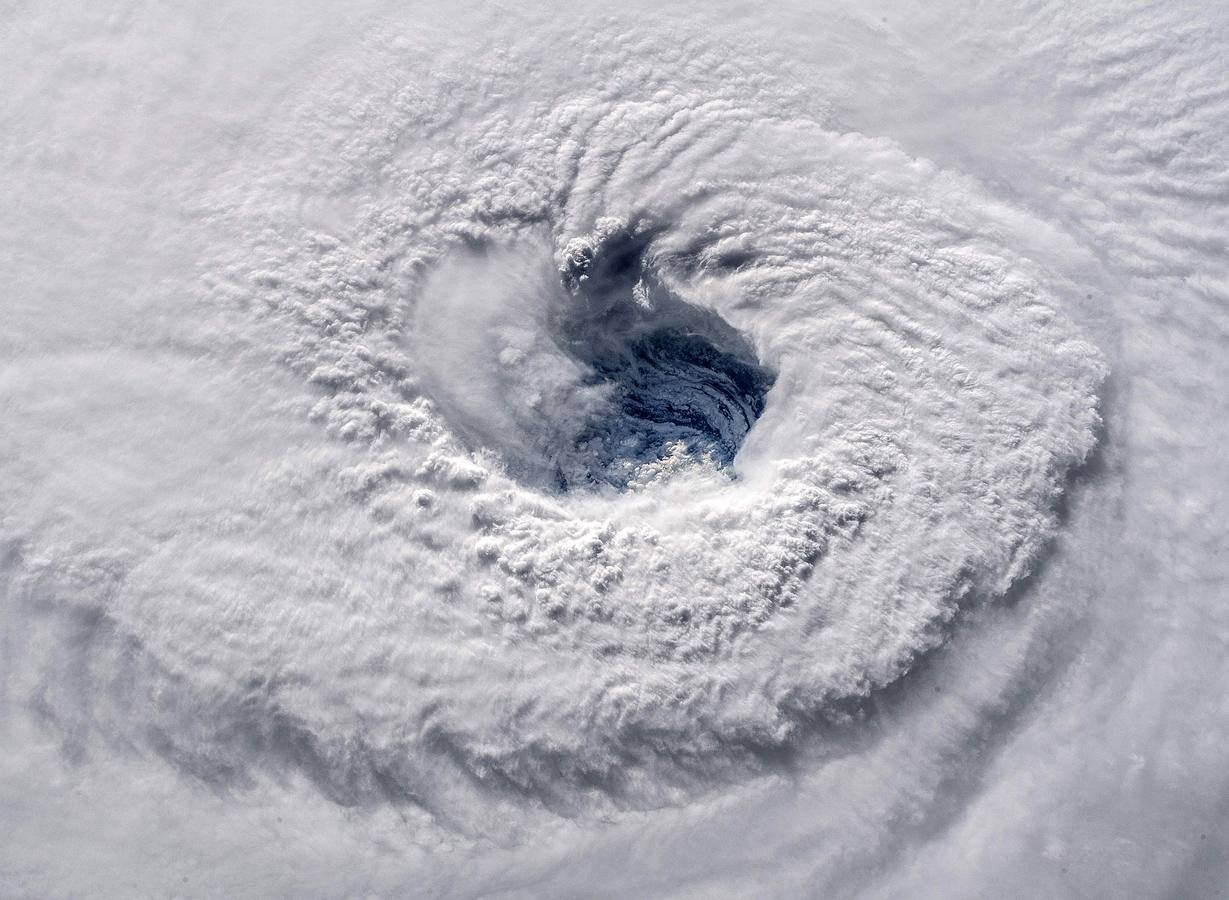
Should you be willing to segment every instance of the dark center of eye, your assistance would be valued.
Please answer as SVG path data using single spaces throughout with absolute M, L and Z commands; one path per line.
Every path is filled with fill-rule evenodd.
M 679 452 L 729 468 L 748 432 L 763 411 L 776 375 L 759 362 L 749 341 L 713 311 L 684 301 L 658 279 L 643 256 L 649 245 L 645 237 L 618 231 L 580 256 L 580 262 L 562 274 L 575 304 L 557 322 L 563 349 L 590 369 L 592 382 L 610 387 L 613 402 L 578 434 L 571 452 L 560 455 L 558 481 L 564 490 L 591 484 L 626 485 L 640 466 Z

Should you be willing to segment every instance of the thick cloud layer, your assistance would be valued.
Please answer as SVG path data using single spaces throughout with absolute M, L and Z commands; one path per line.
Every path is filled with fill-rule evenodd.
M 0 853 L 0 883 L 13 895 L 136 894 L 903 894 L 1214 895 L 1226 874 L 1224 648 L 1218 507 L 1226 484 L 1213 459 L 1223 421 L 1225 24 L 1213 10 L 1144 6 L 1078 14 L 1043 8 L 1004 22 L 981 10 L 679 11 L 390 11 L 374 3 L 351 10 L 301 9 L 13 13 L 5 179 L 17 201 L 0 218 L 7 277 L 3 458 L 3 818 L 17 838 Z

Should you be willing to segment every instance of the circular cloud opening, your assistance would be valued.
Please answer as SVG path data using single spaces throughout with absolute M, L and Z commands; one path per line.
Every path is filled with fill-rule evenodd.
M 561 277 L 573 301 L 556 324 L 561 346 L 589 372 L 588 383 L 606 387 L 609 400 L 601 415 L 593 417 L 577 436 L 572 471 L 561 469 L 562 487 L 589 481 L 624 486 L 663 459 L 691 458 L 725 469 L 732 464 L 742 442 L 764 409 L 776 374 L 760 363 L 749 341 L 714 312 L 681 299 L 658 278 L 643 257 L 648 238 L 617 226 L 598 231 L 594 237 L 569 244 Z
M 443 266 L 425 292 L 415 315 L 416 354 L 426 390 L 469 448 L 496 454 L 510 475 L 531 486 L 552 492 L 622 489 L 688 462 L 729 471 L 744 439 L 764 409 L 776 374 L 760 363 L 750 342 L 712 310 L 684 300 L 657 275 L 647 253 L 655 232 L 651 229 L 632 230 L 611 220 L 601 220 L 590 235 L 569 242 L 557 271 L 543 264 L 550 256 L 540 244 L 465 252 Z

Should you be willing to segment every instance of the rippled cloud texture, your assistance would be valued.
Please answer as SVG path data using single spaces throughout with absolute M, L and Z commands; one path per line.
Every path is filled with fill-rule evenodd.
M 1218 4 L 846 5 L 543 6 L 384 4 L 24 5 L 4 12 L 0 334 L 0 891 L 6 896 L 1220 896 L 1229 880 L 1224 520 L 1229 328 L 1229 18 Z

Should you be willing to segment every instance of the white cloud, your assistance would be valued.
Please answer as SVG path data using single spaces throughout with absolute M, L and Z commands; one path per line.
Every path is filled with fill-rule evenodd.
M 1226 623 L 1216 613 L 1219 480 L 1204 458 L 1220 437 L 1220 241 L 1217 66 L 1225 30 L 1142 5 L 1147 37 L 1110 14 L 1056 12 L 996 30 L 973 14 L 840 11 L 813 37 L 788 10 L 714 23 L 670 14 L 555 12 L 362 13 L 338 35 L 324 9 L 253 21 L 238 45 L 219 45 L 220 19 L 177 22 L 166 57 L 139 11 L 109 24 L 28 12 L 21 33 L 72 36 L 70 59 L 28 61 L 5 159 L 16 203 L 0 233 L 13 265 L 11 357 L 1 373 L 5 558 L 4 793 L 10 828 L 31 836 L 0 854 L 10 893 L 163 892 L 186 874 L 188 892 L 257 893 L 574 893 L 598 879 L 609 894 L 779 892 L 1013 894 L 1031 882 L 1047 893 L 1210 891 L 1224 858 L 1217 828 L 1226 717 L 1216 697 Z M 152 102 L 150 66 L 162 66 L 168 95 Z

